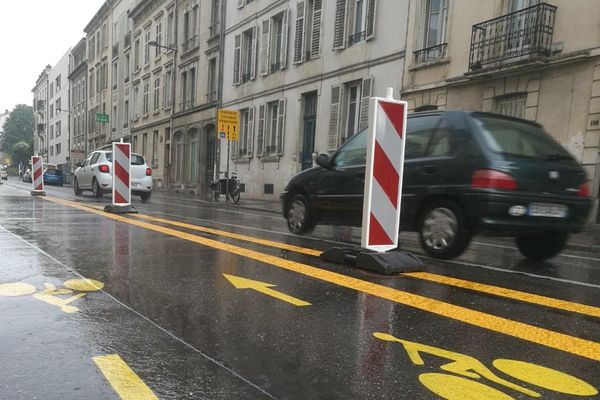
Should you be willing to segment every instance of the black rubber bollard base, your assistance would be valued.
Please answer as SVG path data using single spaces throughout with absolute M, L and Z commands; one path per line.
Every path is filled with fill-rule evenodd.
M 40 190 L 36 191 L 34 190 L 35 191 L 31 191 L 31 196 L 46 196 L 46 192 L 44 191 L 38 191 Z
M 133 206 L 129 205 L 124 206 L 116 205 L 110 204 L 112 205 L 106 205 L 104 209 L 105 212 L 117 214 L 125 214 L 129 213 L 133 214 L 137 214 L 138 212 Z
M 346 265 L 387 275 L 396 274 L 406 272 L 414 272 L 424 270 L 425 266 L 417 257 L 410 253 L 403 251 L 375 252 L 359 249 L 334 247 L 321 254 L 320 258 L 324 260 L 340 264 Z

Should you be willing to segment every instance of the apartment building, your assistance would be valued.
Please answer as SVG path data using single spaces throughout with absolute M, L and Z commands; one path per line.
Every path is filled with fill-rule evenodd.
M 169 173 L 164 161 L 168 158 L 170 133 L 172 128 L 174 67 L 176 51 L 175 34 L 176 5 L 174 1 L 142 1 L 130 10 L 129 16 L 132 22 L 132 54 L 130 60 L 132 68 L 131 73 L 131 87 L 130 98 L 133 105 L 125 107 L 130 110 L 132 151 L 143 154 L 153 171 L 153 180 L 156 188 L 161 189 L 166 185 L 165 178 Z
M 206 1 L 192 0 L 181 0 L 176 3 L 176 64 L 173 68 L 176 88 L 173 121 L 173 136 L 167 138 L 165 151 L 171 154 L 171 162 L 167 173 L 171 179 L 170 185 L 175 190 L 198 194 L 207 194 L 209 182 L 216 176 L 218 161 L 218 151 L 216 129 L 216 121 L 218 101 L 218 83 L 220 78 L 221 24 L 222 7 L 226 4 L 217 0 Z
M 112 55 L 112 47 L 110 42 L 112 27 L 112 2 L 107 0 L 101 7 L 84 29 L 86 34 L 87 54 L 88 80 L 88 150 L 93 150 L 110 141 L 111 133 L 110 121 L 115 117 L 110 115 L 112 108 L 112 91 L 109 87 Z M 96 122 L 97 114 L 109 114 L 109 123 Z
M 49 71 L 48 78 L 48 136 L 47 140 L 48 148 L 47 163 L 56 165 L 66 175 L 72 174 L 69 151 L 69 117 L 70 113 L 69 94 L 69 82 L 68 78 L 69 72 L 69 50 L 65 53 L 54 67 Z
M 464 109 L 494 112 L 529 119 L 540 123 L 582 163 L 593 183 L 593 195 L 596 202 L 593 220 L 599 219 L 597 209 L 600 174 L 598 163 L 600 128 L 600 39 L 596 15 L 600 8 L 600 4 L 593 0 L 570 1 L 566 0 L 498 0 L 479 2 L 464 0 L 411 0 L 407 41 L 407 52 L 402 93 L 412 110 L 451 109 Z
M 33 150 L 34 154 L 43 157 L 44 161 L 48 163 L 48 122 L 49 118 L 48 101 L 48 76 L 51 68 L 48 64 L 40 74 L 33 89 L 32 88 L 33 96 L 34 124 L 33 143 Z
M 74 171 L 75 166 L 78 162 L 82 162 L 88 150 L 87 144 L 87 60 L 86 41 L 83 37 L 72 49 L 70 55 L 68 80 L 70 88 L 70 150 L 69 148 L 70 156 L 71 170 Z
M 237 171 L 248 198 L 277 199 L 287 180 L 296 173 L 313 165 L 316 154 L 331 151 L 368 124 L 369 97 L 376 95 L 384 96 L 386 87 L 393 87 L 397 97 L 402 80 L 408 9 L 408 0 L 342 0 L 326 2 L 319 0 L 239 0 L 226 12 L 225 58 L 229 60 L 224 69 L 223 108 L 240 110 L 241 122 L 239 141 L 231 143 L 231 169 Z M 221 140 L 220 153 L 226 154 L 226 140 Z M 226 157 L 221 157 L 220 170 L 226 169 Z
M 5 110 L 5 112 L 0 111 L 0 141 L 2 140 L 3 132 L 3 126 L 6 120 L 7 120 L 10 113 L 9 110 Z M 4 153 L 5 152 L 0 151 L 0 165 L 7 165 L 8 163 L 8 154 Z

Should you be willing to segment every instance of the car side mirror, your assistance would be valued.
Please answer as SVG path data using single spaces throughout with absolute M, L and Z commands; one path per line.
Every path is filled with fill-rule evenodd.
M 76 168 L 77 167 L 81 167 L 82 165 L 82 163 L 78 161 L 78 162 L 75 163 Z
M 320 166 L 326 169 L 331 169 L 331 161 L 328 155 L 326 154 L 320 154 L 316 159 L 316 163 Z

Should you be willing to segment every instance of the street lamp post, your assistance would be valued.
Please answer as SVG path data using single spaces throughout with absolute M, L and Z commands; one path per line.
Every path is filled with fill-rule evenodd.
M 166 46 L 162 45 L 155 41 L 149 41 L 147 45 L 151 46 L 165 49 L 173 52 L 173 65 L 171 77 L 171 98 L 170 127 L 170 140 L 169 153 L 173 153 L 174 125 L 175 103 L 176 74 L 177 75 L 176 67 L 177 59 L 177 46 Z M 169 181 L 168 184 L 170 191 L 171 187 L 172 174 L 170 160 L 172 159 L 170 154 L 164 156 L 166 157 L 165 163 L 169 166 L 168 171 L 167 177 Z

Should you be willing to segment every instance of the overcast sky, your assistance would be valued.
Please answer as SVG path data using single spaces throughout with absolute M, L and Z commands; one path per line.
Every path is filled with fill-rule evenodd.
M 33 99 L 32 90 L 39 75 L 46 65 L 54 66 L 69 49 L 77 44 L 83 36 L 83 29 L 96 13 L 105 0 L 34 0 L 30 1 L 18 0 L 5 0 L 0 2 L 0 111 L 12 110 L 16 104 L 32 105 Z

